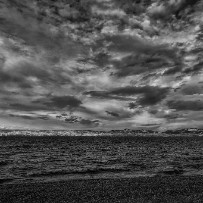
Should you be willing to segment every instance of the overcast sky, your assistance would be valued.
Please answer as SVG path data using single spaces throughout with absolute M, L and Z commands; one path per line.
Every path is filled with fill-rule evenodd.
M 117 129 L 129 128 L 134 129 L 140 128 L 165 129 L 196 127 L 203 128 L 203 73 L 202 69 L 203 61 L 203 2 L 196 0 L 170 0 L 166 1 L 152 0 L 62 0 L 55 1 L 46 0 L 0 0 L 0 128 L 25 129 Z

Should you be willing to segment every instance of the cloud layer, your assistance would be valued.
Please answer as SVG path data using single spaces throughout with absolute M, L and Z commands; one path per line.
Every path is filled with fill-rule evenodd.
M 188 127 L 194 127 L 203 128 L 202 119 L 200 115 L 203 110 L 203 74 L 202 70 L 203 58 L 203 2 L 196 0 L 169 0 L 165 2 L 161 1 L 106 0 L 54 1 L 48 0 L 38 1 L 14 0 L 4 1 L 0 0 L 0 102 L 0 128 L 69 129 L 90 129 L 145 128 L 162 129 Z

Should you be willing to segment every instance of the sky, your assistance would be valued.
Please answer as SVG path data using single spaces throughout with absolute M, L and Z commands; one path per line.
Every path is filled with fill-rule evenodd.
M 106 130 L 127 128 L 132 129 L 152 129 L 159 130 L 183 128 L 203 128 L 203 11 L 203 2 L 196 0 L 168 0 L 164 1 L 154 0 L 62 0 L 55 1 L 47 0 L 0 0 L 0 128 L 15 129 L 79 129 Z

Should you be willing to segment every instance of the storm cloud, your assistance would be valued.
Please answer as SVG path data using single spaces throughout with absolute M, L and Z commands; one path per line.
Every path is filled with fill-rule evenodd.
M 97 97 L 102 98 L 100 97 L 107 98 L 112 98 L 112 96 L 118 96 L 118 100 L 119 98 L 119 96 L 124 97 L 124 98 L 130 96 L 137 95 L 141 95 L 141 96 L 138 100 L 138 104 L 141 105 L 153 105 L 159 102 L 166 97 L 169 91 L 169 88 L 162 88 L 151 86 L 141 86 L 139 87 L 127 86 L 125 87 L 113 89 L 109 91 L 104 92 L 94 91 L 84 93 L 93 97 Z
M 114 112 L 108 111 L 106 111 L 107 114 L 114 117 L 119 117 L 119 114 Z
M 73 96 L 54 96 L 56 97 L 51 97 L 50 102 L 46 102 L 45 104 L 49 106 L 60 108 L 64 108 L 66 107 L 70 108 L 70 109 L 79 107 L 82 103 L 80 100 Z
M 203 100 L 197 100 L 189 101 L 185 100 L 187 101 L 175 100 L 177 101 L 168 101 L 167 104 L 169 107 L 169 108 L 179 110 L 185 110 L 198 111 L 203 110 Z
M 24 128 L 24 122 L 31 128 L 68 129 L 85 129 L 147 128 L 151 127 L 155 129 L 174 128 L 185 126 L 190 123 L 199 126 L 203 118 L 197 114 L 203 110 L 202 102 L 203 54 L 203 17 L 202 13 L 203 3 L 197 0 L 176 0 L 158 1 L 111 0 L 65 1 L 61 0 L 55 1 L 48 0 L 44 1 L 9 0 L 0 2 L 0 92 L 0 117 L 8 127 L 10 120 L 16 128 Z M 0 128 L 6 126 L 0 123 Z

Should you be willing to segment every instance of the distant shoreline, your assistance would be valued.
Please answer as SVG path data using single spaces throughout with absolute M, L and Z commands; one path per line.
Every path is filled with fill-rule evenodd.
M 203 129 L 192 129 L 188 128 L 190 129 L 169 130 L 161 132 L 157 131 L 149 130 L 132 130 L 128 129 L 120 130 L 98 131 L 94 130 L 10 130 L 6 129 L 0 130 L 0 136 L 50 136 L 100 136 L 130 136 L 145 137 L 143 136 L 150 137 L 164 137 L 175 136 L 179 136 L 183 137 L 184 136 L 188 137 L 199 136 L 203 136 Z

